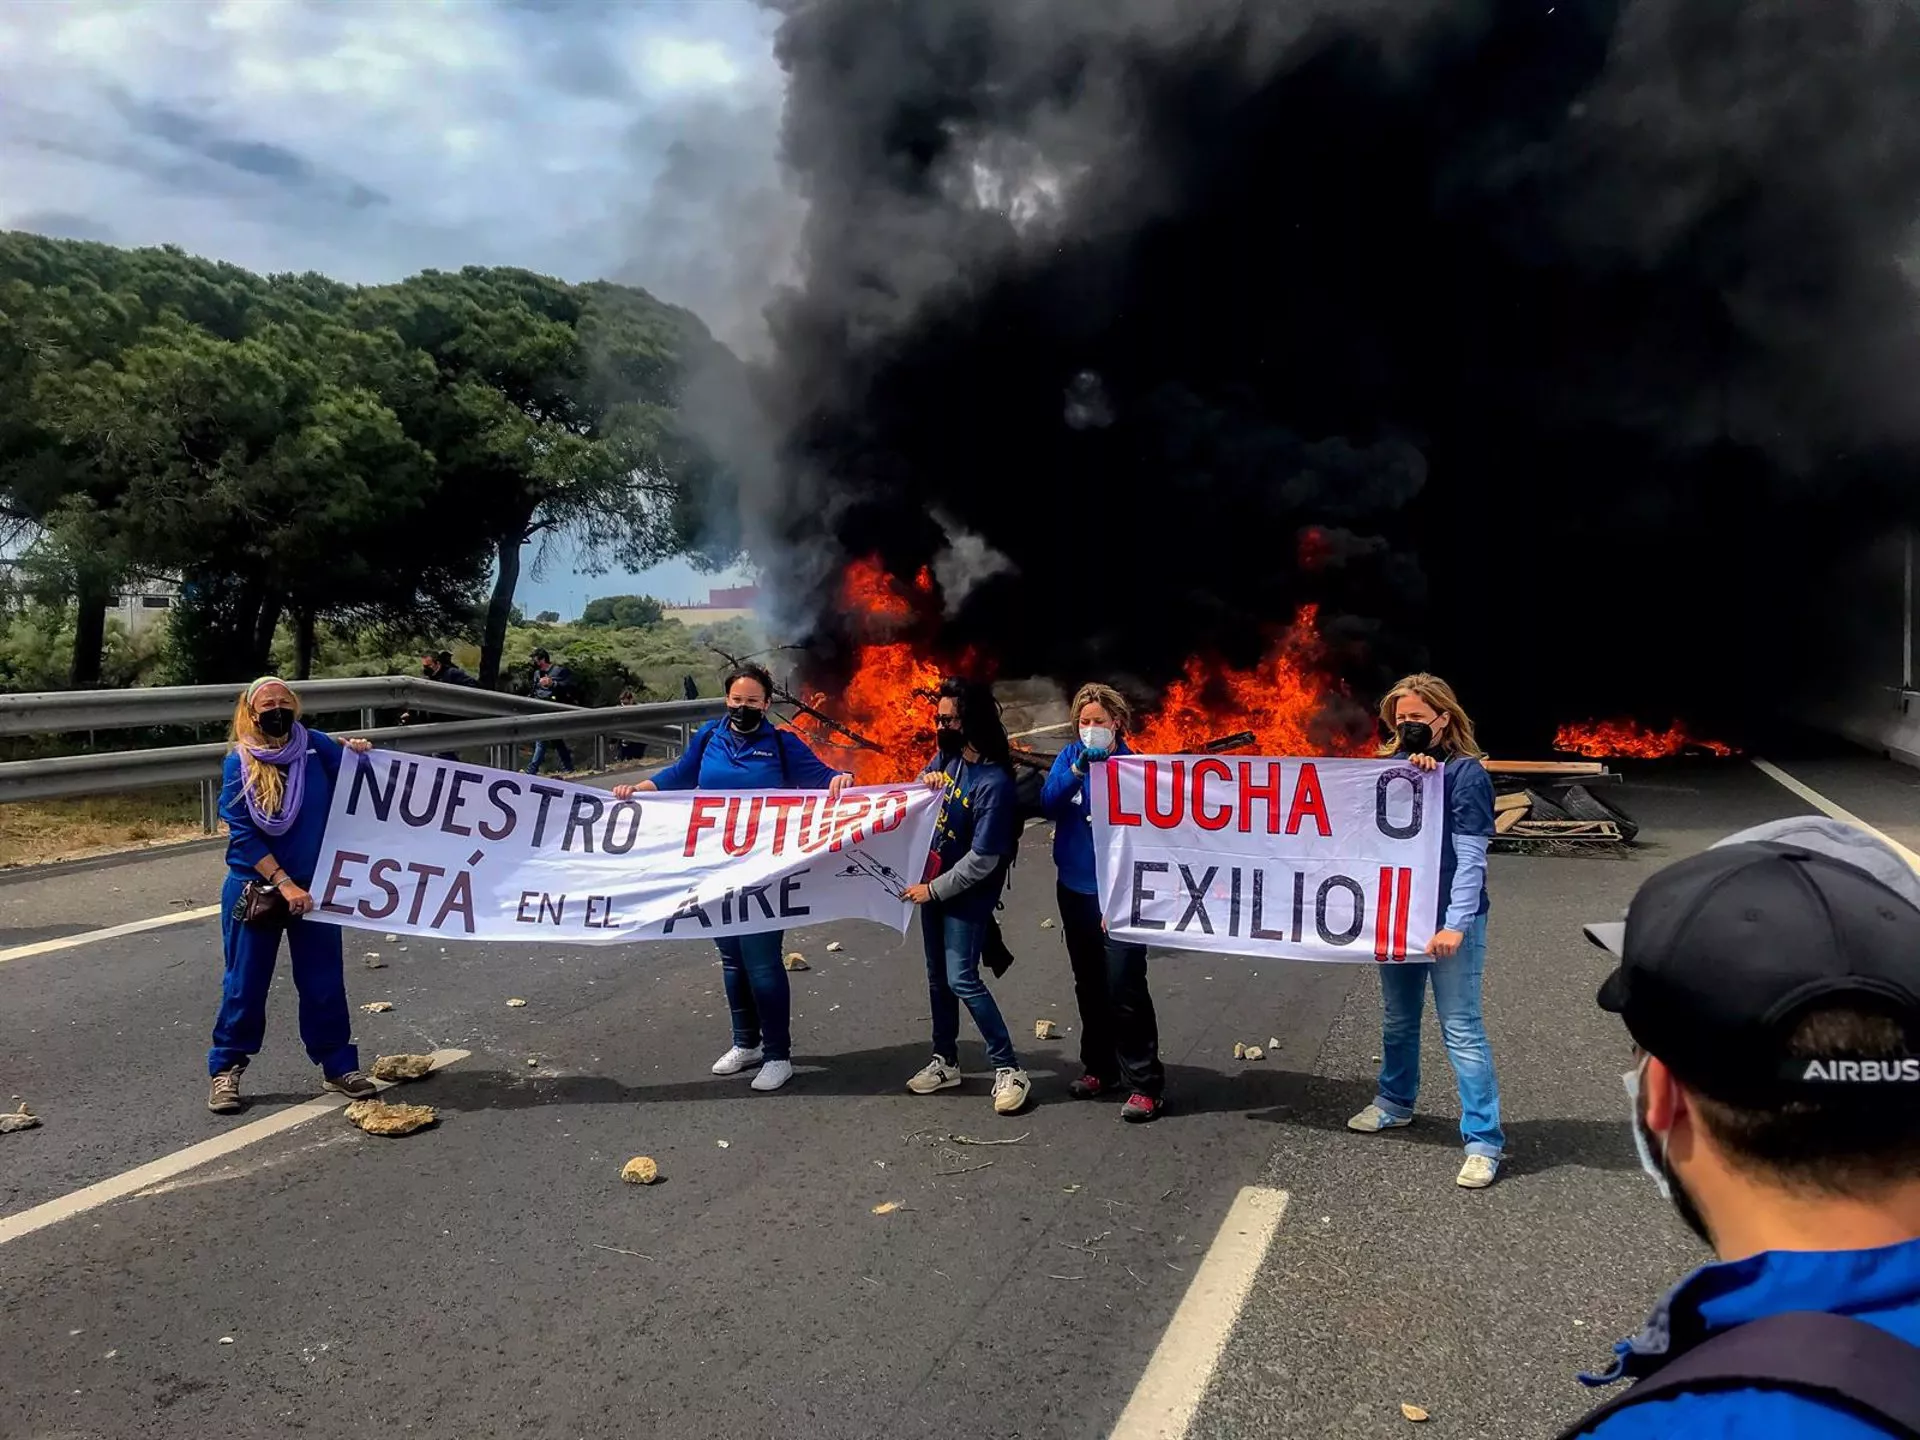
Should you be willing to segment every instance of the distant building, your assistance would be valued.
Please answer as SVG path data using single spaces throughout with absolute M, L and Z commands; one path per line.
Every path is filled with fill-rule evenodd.
M 176 581 L 165 579 L 139 579 L 128 581 L 119 592 L 109 597 L 108 617 L 119 617 L 129 635 L 139 635 L 158 625 L 165 625 L 179 599 L 180 588 Z
M 758 586 L 752 584 L 743 586 L 711 589 L 706 608 L 717 609 L 751 609 L 756 606 L 759 596 Z
M 690 625 L 706 625 L 728 620 L 752 618 L 757 612 L 760 593 L 756 583 L 742 586 L 712 588 L 704 602 L 691 600 L 684 604 L 665 608 L 665 616 Z

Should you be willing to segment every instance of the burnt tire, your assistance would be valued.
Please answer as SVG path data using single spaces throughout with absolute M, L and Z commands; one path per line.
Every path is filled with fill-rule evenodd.
M 1567 820 L 1576 818 L 1554 801 L 1538 791 L 1531 791 L 1531 806 L 1528 818 L 1538 820 Z
M 1637 836 L 1638 824 L 1620 811 L 1599 798 L 1583 786 L 1576 785 L 1568 787 L 1556 797 L 1559 805 L 1571 819 L 1591 821 L 1611 821 L 1618 826 L 1623 840 L 1632 841 Z

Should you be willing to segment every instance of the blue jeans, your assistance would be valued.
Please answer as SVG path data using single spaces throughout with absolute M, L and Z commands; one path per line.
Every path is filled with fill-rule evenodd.
M 1437 1013 L 1450 1062 L 1456 1077 L 1462 1109 L 1461 1132 L 1467 1154 L 1501 1158 L 1505 1137 L 1500 1125 L 1498 1087 L 1482 1012 L 1481 994 L 1486 948 L 1486 915 L 1478 916 L 1466 926 L 1462 945 L 1453 957 L 1422 963 L 1402 963 L 1379 966 L 1383 992 L 1383 1060 L 1374 1104 L 1395 1118 L 1411 1118 L 1420 1080 L 1421 1021 L 1427 985 L 1431 982 Z
M 359 1069 L 358 1053 L 352 1041 L 343 965 L 343 935 L 340 927 L 300 918 L 284 926 L 248 926 L 233 918 L 232 911 L 246 881 L 229 874 L 222 890 L 224 970 L 223 991 L 208 1057 L 209 1075 L 235 1065 L 244 1067 L 264 1042 L 267 1001 L 283 932 L 286 937 L 299 1001 L 297 1022 L 309 1057 L 330 1079 Z
M 543 740 L 535 741 L 530 762 L 524 773 L 538 775 L 543 767 L 550 742 Z M 562 739 L 550 743 L 558 753 L 563 771 L 570 771 L 575 768 L 572 754 L 569 745 Z
M 987 1048 L 990 1060 L 996 1068 L 1015 1068 L 1017 1063 L 1011 1038 L 999 1008 L 980 975 L 980 961 L 987 921 L 962 919 L 949 913 L 939 902 L 930 901 L 921 907 L 923 940 L 927 963 L 934 1052 L 950 1064 L 958 1065 L 958 1006 L 964 1002 Z
M 723 938 L 715 941 L 722 958 L 724 984 L 731 1013 L 734 1045 L 743 1049 L 762 1049 L 765 1061 L 789 1061 L 791 1056 L 789 983 L 783 961 L 783 932 L 777 931 Z

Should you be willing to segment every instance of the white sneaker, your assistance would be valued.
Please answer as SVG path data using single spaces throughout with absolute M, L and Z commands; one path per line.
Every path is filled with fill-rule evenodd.
M 794 1070 L 790 1061 L 782 1060 L 766 1061 L 751 1083 L 751 1088 L 760 1091 L 774 1091 L 785 1085 L 792 1077 Z
M 1374 1133 L 1410 1125 L 1411 1119 L 1392 1115 L 1375 1104 L 1370 1103 L 1346 1122 L 1349 1129 L 1360 1133 Z
M 745 1069 L 762 1064 L 763 1051 L 759 1048 L 748 1049 L 734 1045 L 711 1066 L 712 1074 L 724 1076 L 734 1075 Z
M 1027 1103 L 1031 1085 L 1025 1071 L 1009 1067 L 997 1068 L 992 1094 L 994 1111 L 999 1115 L 1016 1115 Z
M 1461 1188 L 1477 1189 L 1486 1188 L 1493 1184 L 1498 1172 L 1500 1161 L 1492 1157 L 1474 1154 L 1467 1156 L 1457 1178 L 1457 1183 Z
M 938 1091 L 959 1086 L 963 1077 L 957 1066 L 949 1065 L 943 1058 L 936 1055 L 928 1065 L 908 1080 L 907 1087 L 910 1092 L 917 1094 L 931 1094 Z

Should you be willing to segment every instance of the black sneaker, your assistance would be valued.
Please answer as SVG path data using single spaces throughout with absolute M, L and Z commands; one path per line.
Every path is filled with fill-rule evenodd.
M 239 1084 L 242 1067 L 235 1065 L 215 1073 L 211 1078 L 208 1105 L 209 1110 L 215 1113 L 228 1114 L 240 1111 L 243 1107 Z
M 371 1098 L 378 1094 L 378 1088 L 372 1079 L 363 1071 L 356 1070 L 337 1076 L 325 1077 L 325 1088 L 341 1093 L 355 1100 Z

